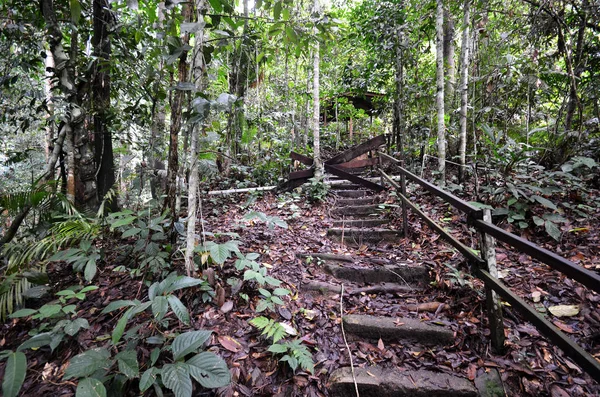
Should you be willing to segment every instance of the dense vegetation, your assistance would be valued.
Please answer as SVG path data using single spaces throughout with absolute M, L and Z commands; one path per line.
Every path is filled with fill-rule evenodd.
M 431 172 L 438 183 L 485 205 L 492 205 L 513 231 L 543 234 L 560 243 L 568 218 L 589 219 L 600 204 L 592 190 L 600 187 L 600 9 L 588 0 L 543 1 L 333 1 L 329 3 L 280 0 L 144 1 L 72 0 L 68 2 L 9 0 L 0 3 L 0 219 L 0 275 L 0 319 L 26 325 L 28 336 L 0 353 L 5 362 L 3 395 L 16 396 L 26 376 L 27 356 L 32 349 L 75 348 L 63 379 L 75 379 L 78 395 L 171 390 L 179 397 L 192 394 L 194 380 L 207 389 L 227 386 L 231 380 L 227 363 L 203 347 L 211 336 L 209 330 L 194 330 L 187 305 L 211 302 L 226 313 L 232 307 L 224 288 L 251 304 L 256 314 L 247 322 L 266 335 L 272 353 L 293 370 L 314 371 L 312 354 L 293 328 L 276 317 L 293 292 L 259 260 L 259 253 L 242 251 L 236 233 L 204 229 L 202 206 L 209 190 L 277 185 L 293 166 L 288 159 L 290 149 L 314 157 L 317 171 L 325 154 L 376 135 L 388 133 L 388 150 L 418 173 Z M 139 286 L 134 299 L 107 299 L 98 312 L 115 320 L 109 338 L 73 348 L 73 341 L 92 325 L 79 314 L 88 294 L 96 294 L 99 268 L 117 262 L 112 270 L 125 274 Z M 241 222 L 263 223 L 271 229 L 288 227 L 282 218 L 248 210 Z M 60 275 L 60 264 L 68 264 L 78 276 L 73 285 L 49 282 Z M 311 198 L 323 199 L 327 192 L 317 177 L 305 189 Z M 219 273 L 227 261 L 239 274 L 221 283 Z M 297 217 L 296 197 L 288 196 L 289 218 Z M 138 348 L 155 344 L 152 351 L 139 353 Z M 239 208 L 248 209 L 255 196 Z

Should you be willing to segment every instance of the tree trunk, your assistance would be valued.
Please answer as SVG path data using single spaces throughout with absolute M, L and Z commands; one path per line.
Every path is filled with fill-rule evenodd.
M 444 68 L 443 45 L 444 32 L 443 27 L 444 13 L 443 0 L 437 0 L 436 25 L 436 78 L 437 92 L 436 96 L 437 118 L 437 135 L 439 182 L 441 186 L 445 186 L 445 159 L 446 153 L 445 128 L 444 91 Z
M 107 114 L 110 107 L 110 93 L 111 81 L 109 72 L 110 68 L 109 61 L 111 50 L 110 37 L 108 33 L 108 26 L 113 21 L 110 5 L 107 0 L 93 0 L 93 20 L 94 34 L 92 38 L 95 59 L 93 69 L 93 83 L 92 98 L 94 109 L 94 126 L 95 162 L 97 170 L 97 190 L 98 198 L 100 202 L 115 183 L 115 172 L 111 130 L 107 126 Z M 113 199 L 109 206 L 113 211 L 117 209 L 117 200 Z
M 167 176 L 166 197 L 164 207 L 170 209 L 172 218 L 171 237 L 173 241 L 176 235 L 174 232 L 174 224 L 178 219 L 178 215 L 176 211 L 177 179 L 179 165 L 178 156 L 178 140 L 182 122 L 182 110 L 185 93 L 183 90 L 176 90 L 173 96 L 173 100 L 171 104 L 171 118 L 168 165 Z M 179 59 L 178 72 L 179 83 L 182 83 L 186 81 L 188 73 L 187 55 L 187 51 L 183 51 Z M 185 23 L 191 20 L 192 9 L 191 4 L 187 3 L 183 7 L 183 17 Z M 182 35 L 182 43 L 185 45 L 189 44 L 189 32 Z
M 588 1 L 584 0 L 581 6 L 580 20 L 575 51 L 575 58 L 573 61 L 572 56 L 568 55 L 569 49 L 565 44 L 565 60 L 570 78 L 569 98 L 565 120 L 565 129 L 567 132 L 573 129 L 573 122 L 575 111 L 580 104 L 580 101 L 577 92 L 577 81 L 580 79 L 583 68 L 580 67 L 582 58 L 585 36 L 585 31 L 587 24 L 588 15 L 587 10 L 589 6 Z
M 320 128 L 319 124 L 320 112 L 320 88 L 319 84 L 320 70 L 320 44 L 317 36 L 315 39 L 313 65 L 313 148 L 315 171 L 315 177 L 317 178 L 321 177 L 324 173 L 320 150 Z M 314 0 L 314 5 L 313 12 L 320 13 L 319 0 Z M 316 37 L 318 31 L 316 26 L 313 31 Z
M 196 243 L 196 225 L 199 197 L 198 191 L 199 181 L 198 156 L 198 141 L 199 136 L 203 131 L 204 119 L 195 125 L 192 132 L 190 148 L 190 172 L 188 192 L 188 218 L 186 242 L 185 261 L 186 269 L 188 276 L 192 276 L 195 270 L 195 265 L 193 260 Z M 204 33 L 204 29 L 200 28 L 195 34 L 195 40 L 191 70 L 191 79 L 197 88 L 204 92 L 206 87 L 205 70 L 205 63 L 203 59 Z M 195 0 L 197 22 L 203 21 L 203 12 L 206 7 L 205 0 Z
M 53 86 L 52 79 L 53 74 L 51 71 L 55 66 L 53 54 L 50 50 L 46 50 L 45 67 L 45 73 L 44 88 L 46 100 L 46 105 L 48 110 L 47 119 L 47 123 L 45 129 L 45 158 L 47 163 L 51 157 L 54 135 L 54 127 L 55 123 L 50 121 L 54 113 L 54 103 L 52 91 Z
M 460 165 L 459 170 L 459 183 L 463 183 L 466 161 L 467 126 L 468 92 L 469 53 L 470 43 L 469 44 L 470 9 L 470 0 L 465 0 L 464 7 L 463 27 L 461 49 L 460 72 L 460 93 L 461 97 L 460 118 L 459 147 L 459 161 Z
M 404 122 L 403 117 L 404 117 L 403 110 L 403 81 L 404 77 L 403 62 L 403 50 L 402 46 L 403 38 L 403 33 L 402 28 L 400 25 L 397 29 L 396 58 L 396 97 L 394 117 L 395 117 L 394 129 L 396 133 L 395 144 L 396 142 L 396 149 L 401 155 L 401 159 L 404 159 L 403 150 L 404 149 L 403 136 L 404 132 L 403 127 Z
M 455 53 L 454 39 L 455 33 L 455 29 L 453 17 L 448 8 L 445 8 L 444 13 L 444 27 L 443 50 L 445 69 L 446 74 L 445 89 L 444 95 L 446 99 L 445 104 L 446 109 L 453 109 L 452 105 L 454 98 L 454 94 L 456 83 L 455 74 L 455 63 L 454 59 Z

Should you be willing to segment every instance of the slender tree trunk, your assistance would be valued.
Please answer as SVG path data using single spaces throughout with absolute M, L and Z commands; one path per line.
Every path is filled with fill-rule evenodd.
M 581 76 L 582 69 L 580 66 L 582 58 L 585 38 L 585 30 L 587 25 L 588 15 L 587 11 L 589 6 L 588 0 L 583 0 L 581 7 L 580 22 L 577 36 L 577 40 L 575 50 L 575 59 L 573 61 L 571 56 L 568 55 L 569 49 L 565 43 L 565 59 L 570 77 L 569 101 L 567 106 L 567 110 L 565 118 L 565 127 L 566 131 L 570 131 L 573 127 L 573 121 L 576 108 L 581 105 L 577 92 L 577 82 Z
M 396 89 L 395 118 L 394 129 L 396 133 L 396 137 L 395 141 L 396 145 L 396 149 L 401 155 L 402 160 L 404 157 L 403 153 L 404 147 L 403 136 L 404 132 L 403 127 L 404 123 L 403 104 L 403 83 L 404 77 L 403 62 L 404 64 L 403 55 L 403 34 L 402 27 L 398 25 L 397 30 L 396 57 Z
M 188 217 L 185 258 L 186 270 L 189 277 L 195 272 L 195 265 L 193 260 L 196 243 L 196 225 L 199 199 L 200 200 L 198 188 L 199 184 L 198 153 L 198 141 L 199 135 L 203 133 L 204 119 L 195 125 L 192 132 L 190 148 L 190 172 L 188 194 Z M 202 91 L 206 88 L 205 69 L 205 63 L 203 57 L 204 35 L 204 29 L 202 28 L 195 33 L 195 40 L 191 70 L 191 79 L 194 83 L 196 87 Z M 195 0 L 197 22 L 203 21 L 203 12 L 206 7 L 205 0 Z M 197 99 L 201 101 L 205 101 L 202 97 Z
M 459 161 L 460 165 L 459 170 L 459 182 L 463 183 L 466 161 L 467 126 L 468 92 L 469 53 L 470 44 L 469 41 L 470 36 L 469 32 L 470 20 L 470 0 L 465 0 L 464 5 L 463 30 L 462 35 L 460 69 L 460 94 L 461 98 L 460 117 L 459 148 Z
M 455 73 L 455 63 L 454 59 L 455 53 L 455 47 L 454 43 L 455 29 L 453 17 L 447 6 L 444 11 L 444 31 L 443 46 L 445 70 L 445 90 L 444 94 L 445 98 L 445 109 L 453 109 L 452 105 L 454 98 L 454 93 L 456 84 Z
M 320 112 L 320 87 L 319 83 L 320 71 L 320 44 L 317 36 L 315 39 L 313 65 L 313 147 L 315 171 L 315 177 L 319 177 L 323 175 L 323 164 L 320 151 L 320 128 L 319 124 Z M 314 12 L 320 14 L 320 6 L 318 0 L 314 0 Z M 316 26 L 313 31 L 316 37 L 318 31 Z
M 179 134 L 182 122 L 182 111 L 185 92 L 177 89 L 173 96 L 173 100 L 171 106 L 171 119 L 169 149 L 167 177 L 167 186 L 166 197 L 164 207 L 170 209 L 173 222 L 172 221 L 171 239 L 175 239 L 174 224 L 178 219 L 178 214 L 176 211 L 177 181 L 177 177 L 179 169 L 178 152 L 178 146 Z M 181 83 L 185 82 L 188 76 L 187 51 L 184 51 L 180 56 L 178 68 L 178 78 Z M 183 15 L 185 23 L 191 20 L 192 6 L 188 3 L 183 6 Z M 189 44 L 189 33 L 185 33 L 182 38 L 183 44 Z
M 45 67 L 45 73 L 44 88 L 46 100 L 46 105 L 48 110 L 47 123 L 45 129 L 45 158 L 47 163 L 51 156 L 54 136 L 54 122 L 49 121 L 54 113 L 54 103 L 52 91 L 53 86 L 52 79 L 53 74 L 51 71 L 55 66 L 53 54 L 50 50 L 46 50 Z
M 436 74 L 437 92 L 436 96 L 437 116 L 437 135 L 439 182 L 441 186 L 445 186 L 445 161 L 446 153 L 445 128 L 444 91 L 444 69 L 443 42 L 444 34 L 443 27 L 444 13 L 443 0 L 437 0 L 436 25 Z
M 111 51 L 110 37 L 107 29 L 112 20 L 109 1 L 105 0 L 93 0 L 93 18 L 94 34 L 92 38 L 92 43 L 96 59 L 93 67 L 94 71 L 92 97 L 94 109 L 94 127 L 95 161 L 97 169 L 97 195 L 100 202 L 113 186 L 115 182 L 115 171 L 111 132 L 107 125 L 107 114 L 110 107 L 110 97 L 111 85 L 109 60 Z M 113 199 L 109 206 L 113 210 L 117 210 L 117 200 Z

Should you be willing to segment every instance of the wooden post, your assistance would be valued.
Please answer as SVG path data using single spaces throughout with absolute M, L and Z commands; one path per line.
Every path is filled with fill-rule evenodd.
M 377 153 L 378 162 L 378 166 L 380 170 L 383 170 L 382 163 L 382 159 L 380 155 L 379 156 L 379 151 L 375 152 Z M 381 186 L 385 186 L 384 183 L 384 178 L 382 174 L 380 174 L 380 184 Z
M 403 226 L 404 238 L 408 237 L 408 209 L 406 204 L 403 200 L 402 203 L 402 210 Z M 405 175 L 403 171 L 401 171 L 401 192 L 404 197 L 407 197 L 406 192 L 406 179 Z M 400 160 L 400 165 L 403 169 L 404 167 L 404 160 Z
M 486 284 L 486 302 L 488 313 L 491 340 L 493 349 L 498 353 L 502 354 L 504 350 L 505 337 L 501 301 L 499 296 L 490 288 Z M 481 256 L 484 261 L 486 269 L 492 277 L 497 278 L 498 276 L 495 247 L 495 238 L 480 231 L 480 246 Z M 490 209 L 483 209 L 483 222 L 493 223 Z

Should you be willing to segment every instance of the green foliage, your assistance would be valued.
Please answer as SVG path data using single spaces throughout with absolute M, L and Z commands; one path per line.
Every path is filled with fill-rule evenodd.
M 169 308 L 173 311 L 179 321 L 187 325 L 191 322 L 188 310 L 180 300 L 173 292 L 184 289 L 190 288 L 196 286 L 200 286 L 200 290 L 206 292 L 211 291 L 210 287 L 206 281 L 186 276 L 178 276 L 174 271 L 161 281 L 153 283 L 149 288 L 148 293 L 148 300 L 144 302 L 137 300 L 123 300 L 113 301 L 103 309 L 102 313 L 107 313 L 126 308 L 127 309 L 118 321 L 112 333 L 112 342 L 116 345 L 121 339 L 126 328 L 128 321 L 132 318 L 150 308 L 153 315 L 152 321 L 157 325 L 164 328 L 168 326 L 169 322 L 165 317 Z
M 67 250 L 59 252 L 49 258 L 49 262 L 58 261 L 64 261 L 72 265 L 74 270 L 78 272 L 83 272 L 85 280 L 89 282 L 93 279 L 97 271 L 97 262 L 101 257 L 101 252 L 96 247 L 92 245 L 92 241 L 84 240 L 80 242 L 79 248 L 71 248 Z
M 305 196 L 309 202 L 316 203 L 325 202 L 326 198 L 329 191 L 329 185 L 325 184 L 322 178 L 310 178 L 308 183 L 302 184 L 302 190 Z
M 15 352 L 7 352 L 6 357 L 0 352 L 0 358 L 7 358 L 7 363 L 5 368 L 4 377 L 2 384 L 2 389 L 4 397 L 16 397 L 20 390 L 24 381 L 27 369 L 27 360 L 25 354 L 19 351 Z
M 299 367 L 307 372 L 314 373 L 314 362 L 312 358 L 312 355 L 307 347 L 303 345 L 301 340 L 297 339 L 283 343 L 275 343 L 268 348 L 268 351 L 278 355 L 284 355 L 278 360 L 287 363 L 294 372 Z
M 247 221 L 251 221 L 257 219 L 266 223 L 269 229 L 273 230 L 275 226 L 280 227 L 285 229 L 289 228 L 286 222 L 280 218 L 276 216 L 269 216 L 262 212 L 255 211 L 251 211 L 242 218 Z
M 281 323 L 277 322 L 272 319 L 266 317 L 258 316 L 248 322 L 263 332 L 260 334 L 272 339 L 274 343 L 278 342 L 280 340 L 285 337 L 287 333 L 285 327 Z

